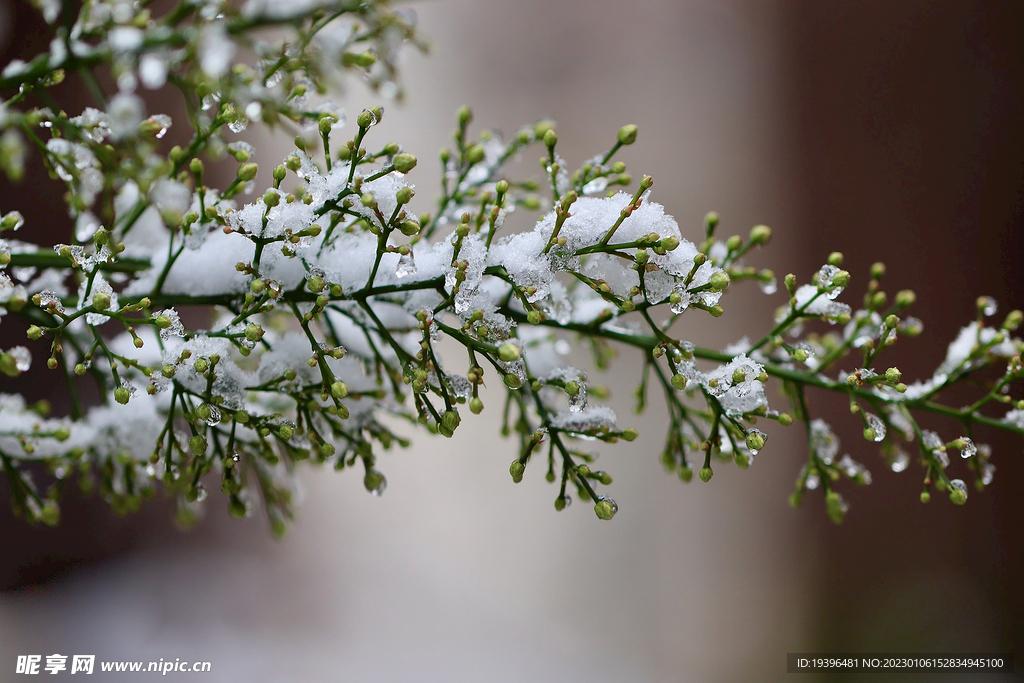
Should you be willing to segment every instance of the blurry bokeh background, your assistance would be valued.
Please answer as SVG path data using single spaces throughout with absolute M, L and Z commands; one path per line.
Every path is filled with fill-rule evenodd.
M 536 471 L 515 487 L 506 473 L 515 447 L 497 438 L 498 410 L 465 422 L 452 441 L 419 438 L 411 449 L 381 460 L 390 483 L 386 495 L 373 499 L 351 473 L 306 471 L 307 500 L 290 535 L 272 542 L 261 519 L 230 521 L 214 495 L 207 519 L 189 534 L 176 531 L 161 503 L 126 521 L 113 518 L 96 500 L 69 503 L 57 530 L 30 528 L 0 509 L 0 679 L 9 680 L 15 654 L 94 653 L 101 659 L 213 661 L 212 681 L 719 681 L 784 679 L 786 651 L 1019 651 L 1024 633 L 1024 449 L 1018 440 L 994 439 L 995 485 L 957 510 L 941 499 L 922 507 L 918 472 L 889 473 L 837 401 L 821 396 L 815 411 L 834 422 L 848 450 L 875 474 L 871 487 L 844 490 L 852 509 L 843 526 L 831 525 L 816 495 L 795 511 L 785 502 L 807 450 L 797 430 L 770 429 L 770 444 L 750 471 L 720 466 L 712 483 L 684 485 L 658 465 L 664 425 L 658 402 L 642 417 L 629 416 L 637 359 L 626 356 L 605 382 L 615 389 L 611 403 L 643 436 L 632 444 L 604 449 L 600 464 L 614 475 L 620 511 L 613 523 L 599 523 L 584 505 L 555 514 L 554 491 Z M 907 377 L 927 376 L 944 356 L 946 344 L 973 315 L 976 295 L 994 295 L 1006 309 L 1024 306 L 1021 269 L 1024 210 L 1024 76 L 1020 35 L 1024 6 L 1017 2 L 666 0 L 434 0 L 415 3 L 433 54 L 404 59 L 407 100 L 387 105 L 381 133 L 421 156 L 417 182 L 424 209 L 439 172 L 428 160 L 448 142 L 458 105 L 472 104 L 479 125 L 508 132 L 544 116 L 558 120 L 563 154 L 578 161 L 607 148 L 620 124 L 638 123 L 641 137 L 624 157 L 633 172 L 655 176 L 654 196 L 697 240 L 706 210 L 720 211 L 724 235 L 767 222 L 777 238 L 755 263 L 808 278 L 832 250 L 840 250 L 860 286 L 875 259 L 888 263 L 887 289 L 917 289 L 926 336 L 899 344 L 892 355 Z M 718 346 L 764 329 L 781 299 L 738 287 L 729 296 L 726 317 L 693 319 L 681 336 Z M 56 240 L 66 221 L 38 164 L 36 177 L 16 188 L 0 184 L 0 208 L 23 210 L 41 242 Z M 21 1 L 0 0 L 0 66 L 48 43 L 44 27 Z M 378 100 L 356 85 L 345 95 L 350 115 Z M 32 397 L 62 401 L 42 372 L 30 380 Z M 289 149 L 282 140 L 261 148 L 256 161 L 272 163 Z

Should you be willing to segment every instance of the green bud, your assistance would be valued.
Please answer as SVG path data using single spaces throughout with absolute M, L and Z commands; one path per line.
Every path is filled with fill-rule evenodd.
M 407 186 L 400 189 L 395 195 L 397 203 L 403 205 L 409 203 L 416 193 L 412 188 Z
M 123 405 L 128 403 L 130 398 L 130 392 L 128 388 L 122 386 L 117 388 L 114 393 L 114 397 L 116 402 Z
M 516 389 L 520 388 L 522 384 L 522 380 L 514 373 L 509 373 L 504 375 L 503 381 L 506 386 L 511 389 Z
M 36 325 L 31 325 L 26 332 L 27 337 L 32 340 L 37 340 L 41 338 L 44 334 L 44 330 L 40 327 Z
M 392 164 L 397 171 L 404 174 L 409 173 L 417 164 L 417 159 L 414 155 L 406 153 L 395 155 Z
M 772 236 L 772 232 L 771 228 L 765 225 L 756 225 L 751 229 L 750 236 L 750 241 L 757 245 L 767 245 Z
M 723 291 L 727 289 L 730 283 L 730 277 L 725 271 L 718 271 L 713 273 L 710 279 L 709 284 L 713 291 Z
M 237 178 L 242 181 L 247 182 L 253 180 L 256 176 L 258 172 L 258 165 L 255 163 L 250 162 L 242 164 L 238 169 Z
M 703 467 L 698 471 L 698 476 L 702 481 L 706 483 L 710 481 L 713 475 L 713 470 L 709 467 Z
M 628 124 L 619 129 L 617 137 L 619 143 L 623 145 L 632 145 L 636 140 L 638 131 L 638 127 L 633 124 Z
M 56 502 L 52 501 L 48 501 L 40 509 L 38 519 L 44 524 L 52 527 L 58 525 L 60 518 L 60 510 Z
M 964 482 L 959 479 L 954 479 L 949 482 L 949 497 L 951 502 L 956 505 L 964 505 L 966 502 L 968 497 L 967 488 Z
M 197 456 L 201 456 L 204 455 L 208 447 L 207 439 L 201 435 L 196 435 L 191 437 L 189 443 L 189 447 L 192 453 Z
M 612 499 L 605 497 L 601 497 L 594 506 L 595 513 L 600 520 L 611 520 L 617 512 L 617 505 Z
M 885 378 L 887 382 L 894 383 L 898 383 L 900 380 L 902 375 L 900 370 L 896 367 L 892 367 L 887 369 L 885 373 Z
M 543 142 L 547 148 L 553 148 L 557 143 L 558 139 L 557 135 L 553 129 L 548 129 L 543 136 Z
M 96 292 L 92 298 L 92 306 L 98 311 L 105 311 L 111 306 L 111 298 L 107 293 L 101 292 Z
M 340 380 L 332 383 L 331 386 L 331 395 L 336 399 L 344 399 L 348 394 L 348 388 L 346 384 Z
M 249 323 L 246 327 L 244 333 L 247 340 L 255 343 L 261 341 L 264 335 L 264 329 L 259 324 L 253 323 Z M 203 359 L 196 360 L 197 371 L 198 369 L 199 361 Z
M 670 382 L 675 389 L 681 391 L 685 389 L 687 385 L 688 381 L 684 375 L 678 374 L 674 374 L 671 378 Z
M 466 158 L 470 165 L 482 162 L 486 156 L 484 148 L 480 145 L 474 144 L 466 150 Z
M 746 444 L 748 449 L 753 452 L 759 451 L 764 448 L 765 442 L 765 436 L 762 434 L 755 431 L 749 431 L 746 436 Z
M 521 351 L 519 346 L 510 342 L 506 342 L 499 347 L 498 351 L 498 355 L 501 361 L 508 363 L 516 361 L 521 357 Z
M 920 497 L 920 501 L 925 504 L 929 503 L 931 499 L 931 495 L 929 491 L 926 490 L 921 492 Z
M 480 414 L 484 407 L 482 400 L 478 397 L 474 397 L 470 402 L 469 406 L 470 410 L 473 414 Z
M 622 432 L 621 437 L 628 442 L 634 441 L 638 437 L 638 432 L 632 428 L 628 428 Z
M 209 361 L 204 358 L 198 358 L 194 363 L 194 368 L 197 373 L 202 374 L 206 372 L 209 368 Z
M 525 470 L 525 465 L 517 459 L 512 462 L 510 466 L 509 471 L 514 483 L 519 483 L 522 481 Z
M 662 239 L 659 244 L 660 248 L 666 251 L 672 251 L 679 246 L 679 239 L 673 236 L 671 236 Z
M 171 327 L 173 322 L 169 316 L 163 315 L 155 317 L 154 322 L 155 326 L 160 329 L 167 329 Z

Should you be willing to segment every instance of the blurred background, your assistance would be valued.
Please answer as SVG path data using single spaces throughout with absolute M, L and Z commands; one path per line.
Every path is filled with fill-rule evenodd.
M 642 433 L 634 443 L 605 449 L 599 464 L 613 474 L 620 511 L 613 523 L 599 523 L 583 504 L 556 515 L 551 505 L 557 492 L 535 471 L 513 487 L 506 471 L 515 447 L 498 439 L 498 410 L 465 422 L 451 442 L 419 437 L 411 449 L 381 459 L 390 483 L 386 495 L 373 499 L 351 473 L 305 471 L 307 499 L 289 536 L 273 542 L 262 519 L 230 520 L 213 495 L 207 518 L 190 533 L 176 531 L 162 502 L 122 521 L 95 500 L 68 501 L 59 529 L 30 528 L 0 507 L 0 670 L 10 672 L 16 654 L 95 653 L 99 659 L 210 660 L 209 681 L 768 681 L 785 679 L 786 652 L 1019 651 L 1024 633 L 1024 450 L 1019 440 L 990 438 L 998 471 L 993 487 L 956 509 L 941 498 L 923 507 L 917 470 L 893 475 L 862 437 L 841 402 L 822 395 L 812 410 L 833 422 L 851 454 L 874 471 L 871 487 L 843 489 L 852 509 L 841 527 L 828 522 L 819 495 L 795 511 L 785 503 L 807 449 L 796 430 L 770 429 L 770 444 L 749 471 L 720 466 L 712 483 L 684 485 L 658 464 L 664 419 L 658 402 L 643 417 L 630 416 L 637 359 L 624 356 L 614 372 L 600 380 L 615 389 L 610 404 Z M 431 0 L 414 3 L 433 53 L 405 55 L 406 102 L 387 104 L 382 132 L 423 159 L 416 173 L 423 209 L 440 175 L 428 160 L 449 141 L 458 105 L 472 104 L 478 125 L 508 132 L 544 116 L 558 120 L 562 153 L 577 162 L 607 148 L 622 123 L 638 123 L 641 137 L 624 158 L 633 172 L 655 176 L 654 196 L 697 241 L 705 211 L 719 210 L 725 235 L 766 222 L 777 238 L 753 263 L 808 278 L 832 250 L 843 251 L 852 274 L 851 303 L 876 259 L 888 263 L 887 289 L 915 288 L 927 334 L 897 345 L 891 356 L 907 377 L 929 376 L 957 331 L 973 317 L 975 296 L 991 294 L 1007 309 L 1024 306 L 1021 269 L 1024 172 L 1023 4 L 1016 2 L 745 0 Z M 754 287 L 736 288 L 728 296 L 727 315 L 715 322 L 697 317 L 679 334 L 703 345 L 721 345 L 766 328 L 782 294 L 768 301 Z M 0 209 L 20 208 L 40 243 L 63 238 L 67 218 L 48 196 L 59 190 L 36 163 L 21 186 L 0 185 Z M 43 49 L 50 37 L 27 4 L 0 0 L 0 65 Z M 30 377 L 29 396 L 62 401 L 42 371 Z M 350 116 L 378 99 L 354 86 L 345 97 Z M 272 163 L 289 150 L 285 140 L 261 148 L 256 161 Z M 11 323 L 0 329 L 4 346 L 14 343 Z M 847 680 L 810 674 L 804 680 Z

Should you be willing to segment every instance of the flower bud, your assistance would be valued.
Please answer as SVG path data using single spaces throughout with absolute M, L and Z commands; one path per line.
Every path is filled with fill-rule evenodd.
M 501 361 L 508 363 L 516 361 L 521 357 L 521 351 L 519 346 L 510 342 L 506 342 L 499 347 L 498 351 L 498 355 Z
M 264 335 L 264 329 L 259 324 L 253 323 L 249 323 L 246 327 L 244 333 L 247 340 L 255 343 L 261 341 Z M 203 359 L 196 360 L 197 371 L 198 369 L 199 361 Z
M 514 483 L 519 483 L 522 481 L 525 470 L 525 465 L 517 459 L 510 464 L 509 471 Z
M 470 411 L 474 414 L 480 414 L 484 407 L 482 400 L 478 397 L 474 397 L 469 404 Z
M 105 311 L 111 306 L 111 298 L 107 293 L 101 292 L 96 292 L 92 298 L 92 306 L 98 311 Z
M 130 392 L 128 388 L 121 386 L 116 389 L 114 393 L 114 397 L 116 402 L 123 405 L 128 403 L 130 398 Z
M 348 388 L 346 384 L 340 380 L 332 383 L 331 386 L 331 395 L 336 399 L 342 399 L 348 396 Z
M 241 164 L 237 172 L 237 178 L 244 182 L 252 181 L 256 176 L 258 172 L 258 164 L 251 162 Z
M 748 449 L 753 452 L 757 452 L 764 448 L 765 442 L 765 435 L 754 430 L 751 431 L 746 434 L 746 444 Z
M 638 131 L 638 127 L 633 124 L 628 124 L 619 129 L 617 137 L 619 143 L 623 145 L 632 145 L 636 140 Z
M 396 171 L 405 174 L 409 173 L 417 164 L 417 159 L 413 154 L 403 153 L 395 156 L 392 162 L 392 164 Z
M 771 240 L 772 234 L 771 228 L 765 225 L 756 225 L 751 229 L 750 236 L 750 240 L 753 244 L 765 246 Z
M 699 470 L 698 475 L 701 480 L 706 483 L 710 481 L 713 475 L 713 470 L 709 467 L 703 467 Z
M 600 520 L 611 520 L 617 512 L 617 505 L 614 500 L 607 497 L 600 497 L 595 505 L 595 513 Z
M 208 447 L 207 440 L 201 435 L 194 435 L 189 442 L 190 451 L 196 456 L 200 456 L 204 455 Z
M 725 291 L 728 287 L 730 283 L 730 277 L 725 271 L 717 271 L 710 277 L 709 284 L 713 291 Z

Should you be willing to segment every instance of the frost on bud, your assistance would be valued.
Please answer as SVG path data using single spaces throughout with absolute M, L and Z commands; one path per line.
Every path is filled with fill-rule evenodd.
M 765 225 L 757 225 L 752 228 L 750 234 L 750 240 L 753 244 L 765 246 L 770 240 L 772 236 L 772 232 L 771 228 Z
M 617 136 L 618 142 L 623 145 L 632 145 L 636 140 L 638 131 L 638 127 L 633 124 L 628 124 L 619 129 Z
M 165 315 L 160 315 L 155 318 L 154 321 L 155 326 L 160 329 L 166 329 L 170 328 L 173 324 L 171 318 Z
M 194 435 L 189 442 L 189 448 L 194 455 L 199 456 L 204 455 L 208 447 L 207 439 L 200 435 Z
M 244 182 L 252 181 L 256 176 L 258 172 L 258 164 L 251 162 L 241 164 L 237 172 L 237 178 Z
M 600 520 L 611 520 L 617 512 L 617 505 L 613 499 L 603 496 L 598 499 L 595 505 L 595 513 Z
M 698 471 L 698 476 L 702 481 L 706 483 L 710 481 L 713 476 L 713 470 L 709 467 L 703 467 Z
M 522 481 L 525 470 L 525 465 L 517 459 L 510 464 L 509 471 L 514 483 L 519 483 Z
M 128 403 L 130 398 L 130 392 L 127 388 L 122 386 L 117 388 L 114 393 L 114 397 L 116 402 L 123 405 Z
M 405 174 L 409 173 L 417 164 L 417 159 L 413 154 L 403 153 L 395 156 L 392 163 L 393 167 L 399 172 Z
M 515 344 L 508 342 L 506 342 L 499 347 L 498 352 L 499 359 L 504 362 L 509 363 L 519 360 L 521 353 L 520 348 Z
M 92 298 L 92 306 L 98 311 L 105 311 L 111 306 L 111 299 L 109 295 L 103 292 L 96 292 Z

